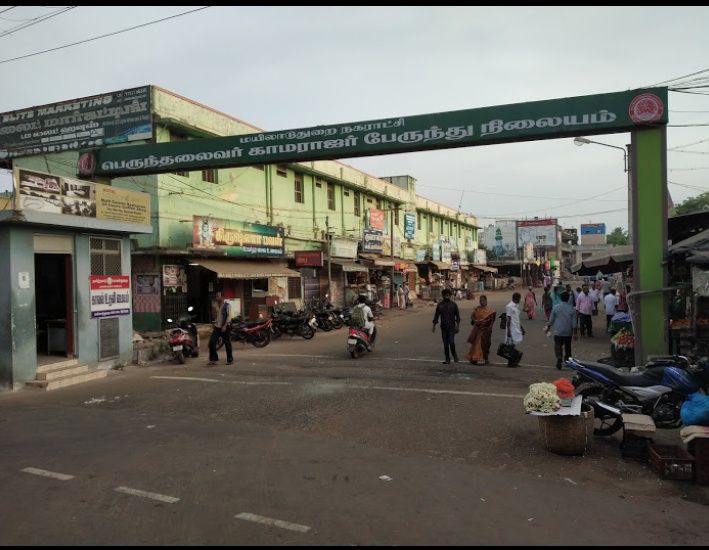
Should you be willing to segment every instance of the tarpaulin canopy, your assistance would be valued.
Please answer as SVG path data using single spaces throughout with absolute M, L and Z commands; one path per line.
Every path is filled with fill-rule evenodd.
M 594 254 L 580 262 L 571 266 L 571 272 L 591 275 L 597 273 L 599 270 L 603 272 L 616 272 L 624 270 L 633 260 L 633 248 L 630 244 L 623 246 L 618 246 L 605 251 Z
M 300 273 L 288 268 L 283 264 L 267 261 L 262 262 L 249 260 L 225 259 L 195 259 L 194 262 L 216 273 L 219 278 L 230 279 L 252 279 L 274 277 L 296 277 L 300 278 Z
M 669 249 L 670 254 L 686 254 L 687 258 L 687 262 L 701 264 L 709 263 L 709 228 L 697 234 L 679 242 L 671 246 Z

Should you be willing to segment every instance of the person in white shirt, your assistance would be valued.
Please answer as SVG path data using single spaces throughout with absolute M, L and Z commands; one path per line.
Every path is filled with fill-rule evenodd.
M 593 310 L 592 315 L 597 317 L 598 313 L 598 309 L 599 295 L 598 290 L 594 287 L 592 287 L 589 291 L 589 295 L 590 295 L 594 303 L 593 304 Z
M 607 321 L 607 329 L 609 328 L 611 321 L 612 317 L 616 314 L 617 310 L 617 306 L 619 301 L 616 295 L 616 291 L 613 287 L 608 294 L 604 298 L 604 302 L 605 310 Z
M 523 341 L 524 333 L 523 327 L 521 326 L 519 304 L 521 300 L 521 293 L 515 292 L 512 297 L 512 300 L 506 306 L 507 328 L 507 340 L 512 342 L 515 346 L 519 344 Z M 508 367 L 518 367 L 519 363 L 508 362 Z

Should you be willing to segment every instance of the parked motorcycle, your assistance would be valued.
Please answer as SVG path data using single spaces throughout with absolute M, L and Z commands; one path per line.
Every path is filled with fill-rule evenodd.
M 624 372 L 605 364 L 581 361 L 571 358 L 565 364 L 576 372 L 572 380 L 577 395 L 583 395 L 583 402 L 593 407 L 597 424 L 594 428 L 594 435 L 605 436 L 613 434 L 622 427 L 622 413 L 641 414 L 651 416 L 658 428 L 674 429 L 681 425 L 680 408 L 687 396 L 702 389 L 706 392 L 709 373 L 709 363 L 690 364 L 665 358 L 635 372 Z
M 278 338 L 283 334 L 298 335 L 306 339 L 311 339 L 315 334 L 317 327 L 317 322 L 314 315 L 305 313 L 291 314 L 280 311 L 274 311 L 272 318 L 272 323 L 270 329 L 272 338 Z
M 251 344 L 256 347 L 261 348 L 269 344 L 271 339 L 271 332 L 272 320 L 270 317 L 264 320 L 252 321 L 245 321 L 240 317 L 236 317 L 232 319 L 229 336 L 233 342 L 237 342 L 242 341 Z M 221 349 L 224 344 L 222 337 L 218 337 L 216 349 Z
M 348 346 L 348 352 L 350 353 L 351 357 L 356 359 L 366 351 L 371 352 L 377 335 L 377 330 L 375 326 L 371 339 L 366 331 L 350 325 L 349 329 L 347 342 Z
M 186 357 L 198 357 L 199 353 L 199 335 L 196 327 L 192 320 L 194 316 L 190 314 L 195 309 L 191 306 L 187 308 L 187 313 L 180 316 L 175 323 L 171 318 L 166 319 L 168 323 L 174 323 L 175 327 L 171 330 L 168 344 L 173 354 L 173 358 L 180 364 L 184 364 Z

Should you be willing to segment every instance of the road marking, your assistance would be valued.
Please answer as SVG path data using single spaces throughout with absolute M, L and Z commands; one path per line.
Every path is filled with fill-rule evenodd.
M 281 520 L 266 517 L 250 513 L 243 512 L 236 515 L 235 518 L 267 525 L 270 525 L 284 529 L 305 533 L 311 529 L 309 526 L 292 523 Z
M 395 391 L 420 392 L 424 393 L 443 394 L 477 396 L 496 397 L 521 398 L 525 396 L 521 394 L 501 394 L 497 393 L 475 392 L 448 390 L 439 390 L 420 388 L 411 388 L 383 386 L 370 386 L 348 385 L 347 388 L 366 389 L 373 389 Z
M 114 491 L 131 495 L 138 496 L 172 504 L 181 500 L 178 498 L 140 490 L 130 488 L 122 486 L 114 488 Z
M 181 380 L 206 382 L 213 383 L 225 383 L 247 385 L 293 385 L 289 382 L 259 381 L 244 381 L 224 380 L 204 378 L 194 377 L 164 376 L 151 376 L 151 378 L 156 379 Z
M 40 476 L 52 478 L 64 481 L 69 480 L 74 478 L 74 476 L 45 470 L 31 467 L 28 467 L 21 470 L 23 472 Z

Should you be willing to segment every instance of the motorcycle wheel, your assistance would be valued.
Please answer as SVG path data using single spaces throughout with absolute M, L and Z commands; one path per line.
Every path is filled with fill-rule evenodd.
M 357 359 L 360 355 L 358 346 L 350 346 L 348 350 L 352 358 Z
M 258 348 L 262 348 L 270 343 L 270 331 L 266 330 L 262 330 L 255 335 L 252 341 L 252 345 Z
M 181 364 L 185 364 L 185 356 L 182 350 L 178 352 L 176 352 L 175 357 L 178 363 Z
M 622 419 L 605 412 L 594 407 L 594 435 L 599 436 L 609 436 L 619 431 L 622 427 Z M 591 396 L 600 396 L 602 389 L 597 386 L 590 384 L 581 384 L 576 390 L 576 394 L 584 397 Z
M 307 325 L 303 325 L 299 330 L 299 334 L 305 339 L 311 339 L 315 336 L 315 331 L 311 326 Z
M 334 329 L 341 329 L 344 325 L 342 319 L 336 316 L 333 320 L 330 320 L 331 323 Z
M 271 333 L 271 337 L 272 339 L 276 339 L 283 335 L 280 329 L 274 325 L 272 325 L 270 329 Z
M 324 331 L 328 332 L 332 330 L 333 326 L 331 322 L 327 319 L 323 319 L 320 326 L 318 327 L 320 328 Z

